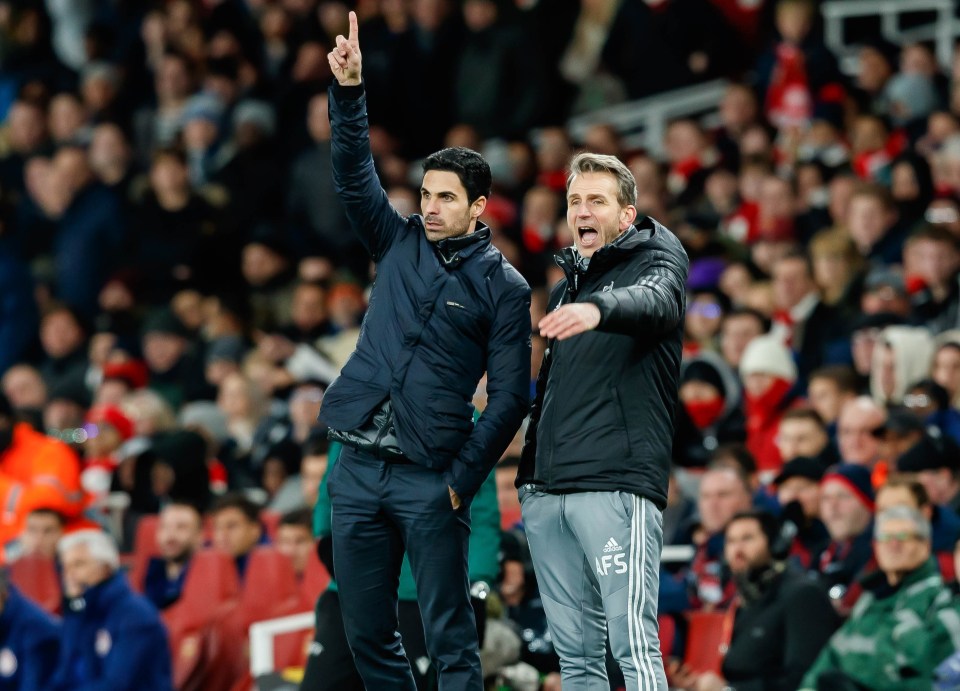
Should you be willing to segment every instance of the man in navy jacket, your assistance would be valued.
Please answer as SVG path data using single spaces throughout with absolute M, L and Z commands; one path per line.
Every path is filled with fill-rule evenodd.
M 103 689 L 114 691 L 168 691 L 172 688 L 171 661 L 166 631 L 154 606 L 142 596 L 132 591 L 119 567 L 119 556 L 112 538 L 97 530 L 81 530 L 61 538 L 58 550 L 63 569 L 64 591 L 67 598 L 64 609 L 63 634 L 59 659 L 54 677 L 48 688 L 52 691 L 93 691 Z
M 55 666 L 60 644 L 60 625 L 58 621 L 5 582 L 0 579 L 0 691 L 43 691 L 49 687 L 48 683 Z
M 333 511 L 333 548 L 347 637 L 366 688 L 414 690 L 415 685 L 397 630 L 397 581 L 403 552 L 407 552 L 417 586 L 428 651 L 438 671 L 441 689 L 482 689 L 475 622 L 468 591 L 467 564 L 470 502 L 518 429 L 528 407 L 530 354 L 530 286 L 491 244 L 491 230 L 479 221 L 491 188 L 490 168 L 477 153 L 464 148 L 442 150 L 425 159 L 421 195 L 422 214 L 405 218 L 392 209 L 376 175 L 370 150 L 356 16 L 351 12 L 349 38 L 337 36 L 337 47 L 327 56 L 337 81 L 330 90 L 334 180 L 350 224 L 376 263 L 377 278 L 356 350 L 324 397 L 320 418 L 345 448 L 328 481 Z M 472 397 L 485 370 L 488 375 L 488 406 L 474 425 Z

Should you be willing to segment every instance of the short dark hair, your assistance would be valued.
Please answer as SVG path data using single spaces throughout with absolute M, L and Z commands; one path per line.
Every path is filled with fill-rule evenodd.
M 781 418 L 781 422 L 788 420 L 809 420 L 819 427 L 825 430 L 825 426 L 823 421 L 819 414 L 812 408 L 806 407 L 790 409 L 785 412 Z
M 467 192 L 468 202 L 472 203 L 480 197 L 489 197 L 492 184 L 492 175 L 489 165 L 478 152 L 464 147 L 453 147 L 443 149 L 432 154 L 423 161 L 422 168 L 424 173 L 432 170 L 452 172 L 456 174 Z
M 908 476 L 900 474 L 894 474 L 889 477 L 884 484 L 879 487 L 876 491 L 877 496 L 882 490 L 889 489 L 904 488 L 912 495 L 916 503 L 916 508 L 921 509 L 931 504 L 929 496 L 923 484 L 916 480 Z
M 749 307 L 739 306 L 733 308 L 727 312 L 723 319 L 724 322 L 728 321 L 733 318 L 742 317 L 750 317 L 758 321 L 761 327 L 761 332 L 765 333 L 769 331 L 771 326 L 771 320 L 758 310 Z
M 847 392 L 855 394 L 859 393 L 859 388 L 857 376 L 853 369 L 846 365 L 831 365 L 816 369 L 809 375 L 809 381 L 816 379 L 825 379 L 833 382 L 840 392 Z
M 781 523 L 779 519 L 767 510 L 759 509 L 754 508 L 736 513 L 731 518 L 725 526 L 724 531 L 728 530 L 735 522 L 743 520 L 751 520 L 758 523 L 767 540 L 768 547 L 772 553 L 774 545 L 778 542 L 781 529 Z
M 182 498 L 173 498 L 170 502 L 164 505 L 160 512 L 161 514 L 164 509 L 172 507 L 178 507 L 188 509 L 195 514 L 199 524 L 203 526 L 203 513 L 200 507 L 192 501 Z
M 313 520 L 312 510 L 307 508 L 302 508 L 289 511 L 282 515 L 278 523 L 278 527 L 287 526 L 297 526 L 304 527 L 312 533 Z
M 245 516 L 250 523 L 259 523 L 260 507 L 242 493 L 237 492 L 233 492 L 224 495 L 215 500 L 211 509 L 211 514 L 215 515 L 225 510 L 232 509 L 237 509 Z
M 326 435 L 311 435 L 305 443 L 303 447 L 303 457 L 312 456 L 323 456 L 329 454 L 330 442 Z

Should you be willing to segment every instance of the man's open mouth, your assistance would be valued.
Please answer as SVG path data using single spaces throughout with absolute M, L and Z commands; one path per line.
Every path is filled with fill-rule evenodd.
M 599 235 L 598 231 L 596 229 L 588 227 L 579 227 L 577 230 L 581 244 L 588 246 L 593 244 L 598 239 Z

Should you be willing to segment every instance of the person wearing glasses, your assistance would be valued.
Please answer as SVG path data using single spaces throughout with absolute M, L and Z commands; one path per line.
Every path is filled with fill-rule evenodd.
M 931 525 L 917 509 L 905 506 L 895 506 L 880 513 L 876 518 L 873 538 L 874 548 L 879 569 L 864 581 L 865 590 L 849 618 L 832 637 L 800 684 L 801 691 L 846 690 L 931 689 L 936 667 L 952 654 L 960 637 L 960 609 L 942 580 L 931 550 Z

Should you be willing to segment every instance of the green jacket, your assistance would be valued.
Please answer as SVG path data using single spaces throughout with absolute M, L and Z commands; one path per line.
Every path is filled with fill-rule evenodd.
M 482 580 L 492 584 L 499 574 L 500 520 L 495 474 L 490 473 L 475 496 L 471 505 L 471 530 L 469 542 L 468 571 L 471 582 Z M 331 518 L 331 504 L 327 486 L 327 478 L 333 465 L 337 462 L 342 448 L 341 443 L 333 442 L 330 446 L 328 457 L 328 466 L 320 485 L 313 516 L 314 536 L 319 539 L 328 536 L 332 533 Z M 416 589 L 408 559 L 404 556 L 400 575 L 399 590 L 399 600 L 417 600 Z M 336 582 L 332 579 L 329 587 L 336 590 Z
M 878 598 L 873 592 L 865 591 L 858 600 L 849 618 L 832 637 L 802 681 L 800 691 L 815 691 L 819 676 L 825 672 L 839 671 L 859 684 L 874 691 L 930 691 L 936 666 L 960 647 L 960 608 L 944 585 L 935 561 L 931 559 L 905 578 L 900 587 L 888 597 Z

